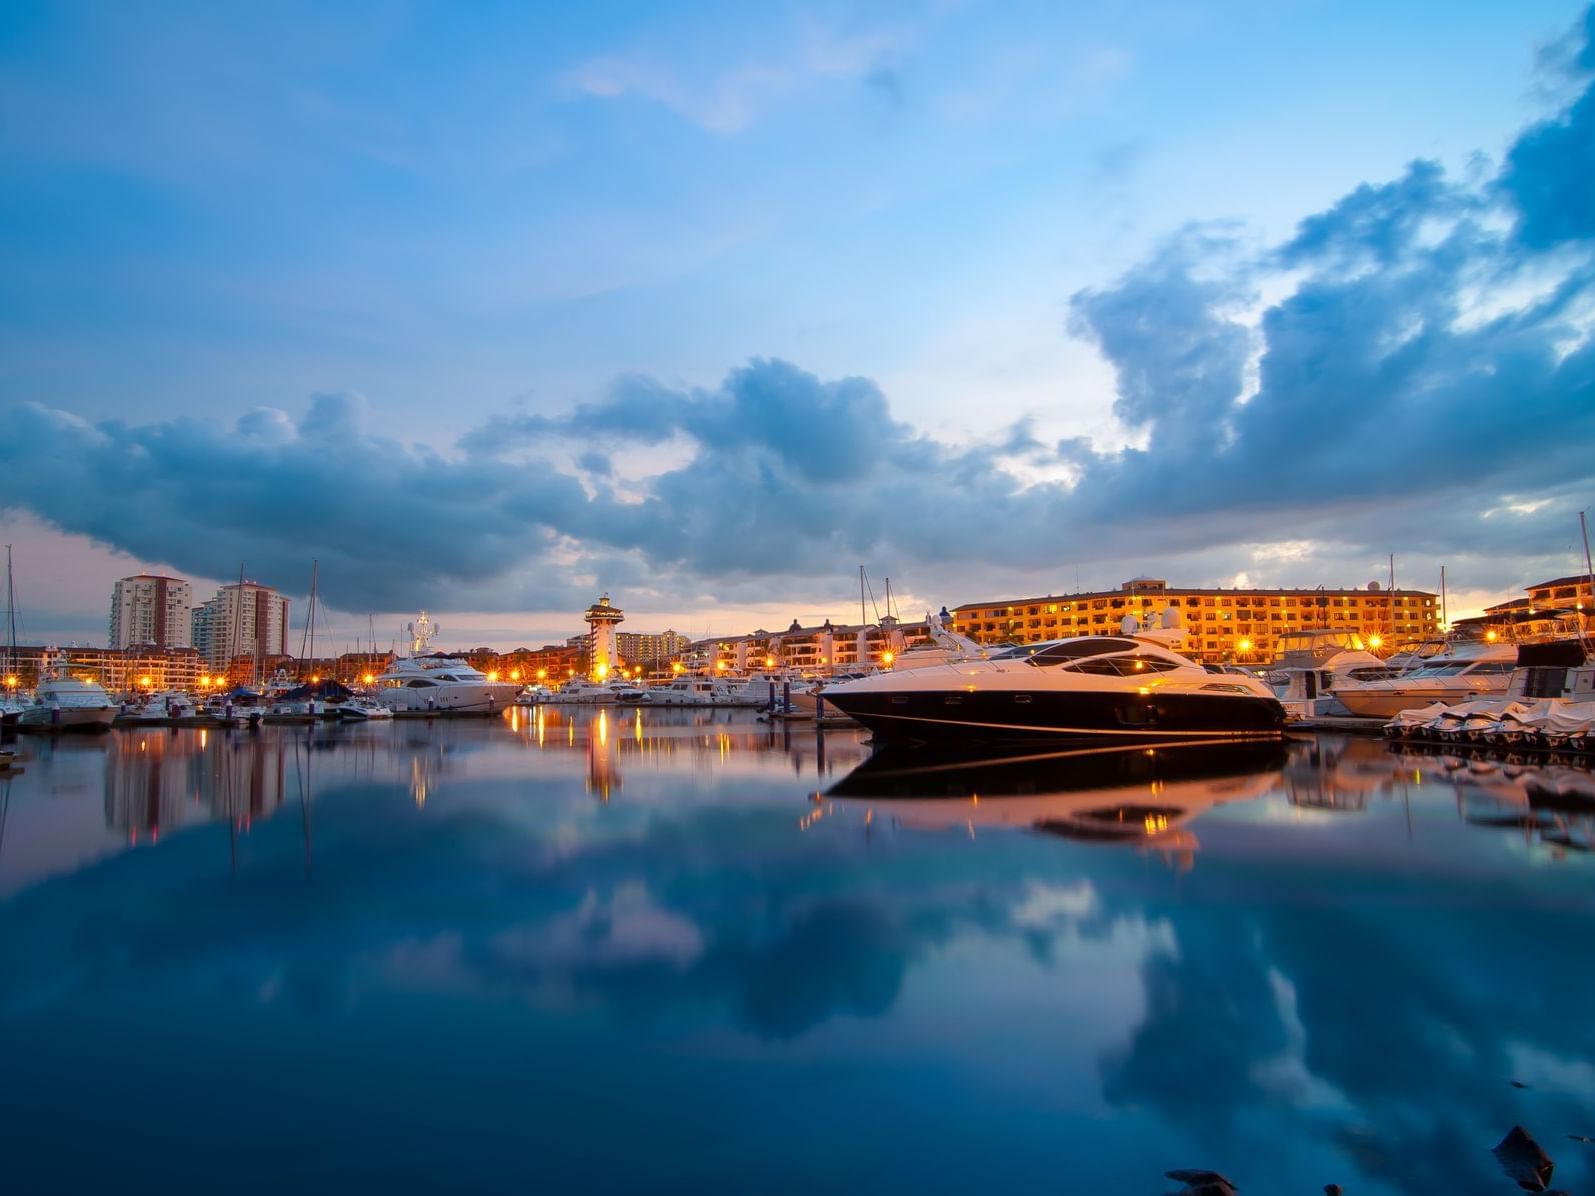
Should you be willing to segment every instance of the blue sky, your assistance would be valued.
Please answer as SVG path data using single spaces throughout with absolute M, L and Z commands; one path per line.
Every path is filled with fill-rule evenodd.
M 100 637 L 110 580 L 143 564 L 213 580 L 238 567 L 298 593 L 319 556 L 326 598 L 349 614 L 441 607 L 472 641 L 508 644 L 574 631 L 572 614 L 606 588 L 644 625 L 721 632 L 846 611 L 859 562 L 922 605 L 1106 585 L 1146 571 L 1193 583 L 1359 584 L 1396 553 L 1401 580 L 1433 586 L 1444 562 L 1464 606 L 1577 567 L 1577 513 L 1594 499 L 1588 448 L 1592 156 L 1584 11 L 1576 4 L 1013 4 L 742 5 L 9 5 L 0 16 L 0 415 L 0 495 L 32 631 L 62 638 Z

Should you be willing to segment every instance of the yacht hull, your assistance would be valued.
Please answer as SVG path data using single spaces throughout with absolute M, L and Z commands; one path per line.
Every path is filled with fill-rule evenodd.
M 1392 718 L 1404 711 L 1438 703 L 1448 706 L 1481 699 L 1504 695 L 1506 689 L 1503 685 L 1492 690 L 1477 686 L 1469 687 L 1419 689 L 1358 689 L 1348 688 L 1336 690 L 1334 696 L 1354 715 L 1364 717 Z
M 1059 745 L 1099 743 L 1136 744 L 1188 740 L 1218 742 L 1282 737 L 1285 713 L 1276 699 L 1244 696 L 1212 696 L 1163 692 L 1152 698 L 1137 694 L 1102 692 L 889 692 L 848 692 L 844 690 L 824 693 L 826 702 L 870 729 L 880 741 L 955 743 L 1038 741 Z
M 49 709 L 31 708 L 21 713 L 17 725 L 17 730 L 48 733 L 65 732 L 95 733 L 110 730 L 117 713 L 116 707 L 55 708 Z

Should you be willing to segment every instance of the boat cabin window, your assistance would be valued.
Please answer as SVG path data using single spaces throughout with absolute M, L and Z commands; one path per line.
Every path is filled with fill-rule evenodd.
M 421 688 L 434 687 L 435 683 L 430 680 L 417 679 L 407 682 L 407 688 Z
M 1177 662 L 1159 657 L 1134 655 L 1091 658 L 1066 666 L 1066 671 L 1102 675 L 1135 676 L 1169 671 L 1180 667 Z
M 1512 671 L 1514 666 L 1511 662 L 1498 661 L 1494 662 L 1482 662 L 1475 665 L 1470 671 L 1470 675 L 1499 675 L 1508 674 Z
M 1056 643 L 1043 648 L 1026 658 L 1029 664 L 1038 667 L 1049 667 L 1068 663 L 1079 659 L 1132 650 L 1138 646 L 1134 640 L 1103 636 L 1077 638 Z

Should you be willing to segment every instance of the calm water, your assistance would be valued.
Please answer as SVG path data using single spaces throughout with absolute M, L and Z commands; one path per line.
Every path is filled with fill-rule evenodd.
M 1587 774 L 1391 755 L 1379 741 L 1326 739 L 1280 751 L 1010 761 L 968 770 L 945 758 L 871 754 L 856 734 L 773 731 L 744 714 L 548 712 L 500 723 L 116 732 L 100 740 L 21 740 L 34 760 L 0 787 L 0 1137 L 6 1190 L 592 1190 L 1166 1192 L 1168 1167 L 1216 1167 L 1250 1193 L 1500 1193 L 1513 1191 L 1488 1149 L 1521 1121 L 1557 1160 L 1556 1186 L 1591 1191 L 1595 1148 L 1567 1137 L 1595 1133 L 1595 869 L 1588 816 L 1556 810 L 1595 790 Z

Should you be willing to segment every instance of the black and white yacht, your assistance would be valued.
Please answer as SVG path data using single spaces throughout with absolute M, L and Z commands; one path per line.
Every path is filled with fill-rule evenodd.
M 1280 701 L 1262 681 L 1254 677 L 1213 673 L 1172 649 L 1185 638 L 1177 610 L 1170 609 L 1155 628 L 1126 617 L 1120 635 L 1076 637 L 1027 646 L 1008 657 L 953 662 L 879 674 L 823 690 L 824 699 L 871 730 L 879 741 L 968 742 L 1028 741 L 1146 743 L 1201 742 L 1282 737 L 1285 717 Z

